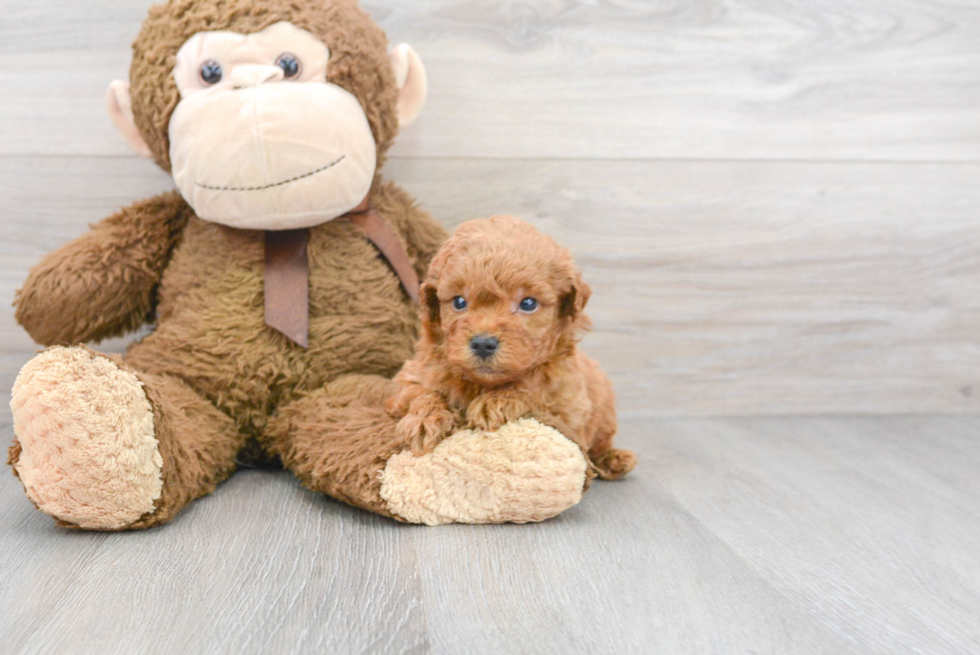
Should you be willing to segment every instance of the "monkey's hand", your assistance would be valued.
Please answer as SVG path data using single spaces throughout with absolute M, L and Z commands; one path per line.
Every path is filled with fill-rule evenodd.
M 510 390 L 504 391 L 489 391 L 477 397 L 469 406 L 466 411 L 467 427 L 487 431 L 495 431 L 507 423 L 514 421 L 531 412 L 536 404 L 531 396 L 525 392 Z
M 37 342 L 45 345 L 74 344 L 117 336 L 138 328 L 150 318 L 155 309 L 155 292 L 175 246 L 192 212 L 178 194 L 173 192 L 137 203 L 100 222 L 88 233 L 48 255 L 32 269 L 24 285 L 15 295 L 16 319 Z

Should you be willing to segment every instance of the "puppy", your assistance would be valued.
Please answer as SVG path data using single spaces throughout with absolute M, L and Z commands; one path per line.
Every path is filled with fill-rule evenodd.
M 532 417 L 554 427 L 581 446 L 603 479 L 614 480 L 631 471 L 637 462 L 633 453 L 611 447 L 617 426 L 612 385 L 596 364 L 576 348 L 581 335 L 590 325 L 583 311 L 592 291 L 583 282 L 568 251 L 526 223 L 514 217 L 498 216 L 463 223 L 432 260 L 422 288 L 422 336 L 415 356 L 395 378 L 399 390 L 386 407 L 398 421 L 398 436 L 408 442 L 416 456 L 432 450 L 444 438 L 461 427 L 491 431 L 522 417 Z

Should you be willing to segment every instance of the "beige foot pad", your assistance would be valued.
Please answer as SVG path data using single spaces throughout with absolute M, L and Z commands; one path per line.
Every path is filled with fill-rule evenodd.
M 112 530 L 124 528 L 154 509 L 154 501 L 160 497 L 162 460 L 154 433 L 153 411 L 140 383 L 133 373 L 123 370 L 110 360 L 83 348 L 58 347 L 40 354 L 23 367 L 14 385 L 11 404 L 15 435 L 23 450 L 15 467 L 29 497 L 41 510 L 58 519 L 87 529 Z
M 557 431 L 534 420 L 526 419 L 507 424 L 494 433 L 462 431 L 443 441 L 432 453 L 416 458 L 408 450 L 392 457 L 383 472 L 381 494 L 391 512 L 412 523 L 435 525 L 451 523 L 522 523 L 542 521 L 553 517 L 581 501 L 588 465 L 579 447 Z

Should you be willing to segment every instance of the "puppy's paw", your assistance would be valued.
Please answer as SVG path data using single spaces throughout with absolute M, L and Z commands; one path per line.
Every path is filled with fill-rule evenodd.
M 635 455 L 632 451 L 612 448 L 596 457 L 593 463 L 598 472 L 599 478 L 609 481 L 619 479 L 633 470 L 637 463 L 637 459 Z
M 414 455 L 419 456 L 430 452 L 453 431 L 455 424 L 455 419 L 452 413 L 446 410 L 436 410 L 426 414 L 408 414 L 401 419 L 396 427 L 398 437 L 409 445 Z
M 508 393 L 487 393 L 476 398 L 465 411 L 469 428 L 486 431 L 495 431 L 506 424 L 519 419 L 533 410 L 531 405 L 523 395 Z
M 401 394 L 397 394 L 385 400 L 384 408 L 388 415 L 394 418 L 401 418 L 405 416 L 408 408 L 406 403 L 402 399 Z

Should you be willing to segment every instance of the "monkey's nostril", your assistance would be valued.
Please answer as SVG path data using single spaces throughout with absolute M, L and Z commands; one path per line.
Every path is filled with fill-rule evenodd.
M 493 356 L 499 348 L 499 340 L 495 337 L 483 334 L 472 338 L 470 343 L 471 351 L 478 357 L 485 360 Z

